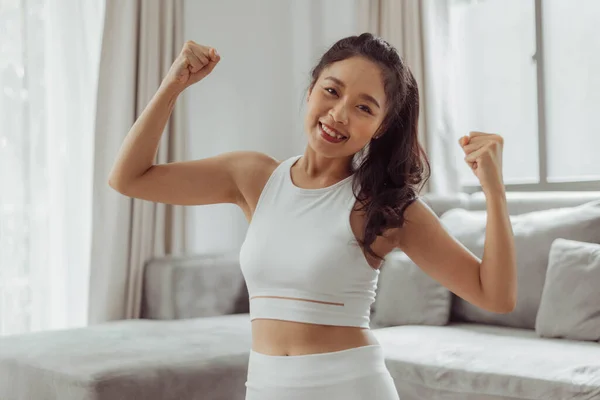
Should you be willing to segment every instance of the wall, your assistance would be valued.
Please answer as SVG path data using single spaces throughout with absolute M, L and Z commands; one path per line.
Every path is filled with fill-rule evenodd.
M 303 129 L 303 107 L 310 69 L 329 45 L 339 38 L 356 33 L 354 1 L 348 0 L 286 0 L 229 0 L 211 1 L 186 0 L 185 5 L 185 38 L 199 43 L 215 47 L 222 57 L 221 62 L 207 79 L 187 90 L 185 100 L 189 118 L 187 126 L 189 159 L 209 157 L 223 152 L 237 150 L 254 150 L 267 153 L 278 159 L 284 159 L 303 152 L 306 144 Z M 188 208 L 187 249 L 189 253 L 198 253 L 239 249 L 245 235 L 247 223 L 242 212 L 234 205 L 213 205 Z

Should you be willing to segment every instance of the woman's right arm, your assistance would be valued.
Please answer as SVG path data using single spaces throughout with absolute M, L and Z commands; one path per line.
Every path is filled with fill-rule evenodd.
M 243 200 L 239 183 L 244 182 L 251 171 L 269 158 L 262 153 L 241 151 L 225 153 L 214 157 L 188 162 L 177 162 L 155 165 L 154 161 L 162 133 L 172 112 L 177 99 L 184 89 L 206 77 L 221 59 L 214 49 L 188 41 L 174 63 L 157 92 L 129 131 L 121 147 L 109 177 L 109 186 L 127 196 L 162 203 L 185 205 L 198 205 L 222 203 L 240 204 Z

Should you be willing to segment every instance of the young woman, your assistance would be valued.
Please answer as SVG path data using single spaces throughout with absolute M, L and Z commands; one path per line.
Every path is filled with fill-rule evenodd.
M 482 261 L 473 255 L 445 231 L 436 216 L 417 195 L 428 176 L 428 161 L 417 139 L 419 107 L 418 89 L 414 77 L 395 49 L 383 40 L 367 33 L 338 40 L 324 55 L 313 70 L 307 97 L 307 110 L 304 125 L 309 144 L 302 155 L 279 161 L 259 152 L 235 151 L 196 161 L 152 165 L 161 135 L 180 92 L 207 76 L 221 60 L 215 49 L 188 41 L 157 92 L 126 137 L 108 181 L 113 188 L 125 195 L 162 203 L 185 205 L 232 203 L 241 207 L 250 224 L 239 259 L 249 292 L 252 342 L 246 386 L 248 400 L 332 399 L 398 399 L 396 387 L 384 363 L 384 352 L 369 327 L 369 315 L 383 258 L 394 249 L 402 250 L 424 271 L 459 296 L 480 307 L 500 314 L 513 310 L 516 300 L 515 255 L 511 226 L 508 215 L 501 166 L 503 139 L 499 135 L 473 132 L 459 140 L 467 162 L 480 181 L 487 200 L 486 244 Z

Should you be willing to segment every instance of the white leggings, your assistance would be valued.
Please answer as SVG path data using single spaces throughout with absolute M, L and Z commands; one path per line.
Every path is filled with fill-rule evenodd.
M 339 351 L 295 356 L 270 356 L 251 350 L 246 385 L 246 400 L 367 400 L 400 400 L 393 380 L 386 367 L 383 351 L 380 344 L 376 344 Z

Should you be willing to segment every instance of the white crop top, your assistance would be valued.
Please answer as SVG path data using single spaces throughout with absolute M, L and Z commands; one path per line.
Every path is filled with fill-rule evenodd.
M 371 305 L 374 301 L 379 274 L 379 270 L 371 268 L 355 238 L 350 225 L 350 212 L 356 200 L 352 192 L 352 176 L 326 188 L 312 189 L 299 188 L 292 182 L 290 169 L 301 156 L 296 156 L 282 162 L 273 172 L 261 193 L 240 254 L 240 265 L 249 291 L 251 320 L 259 318 L 284 320 L 327 325 L 369 327 Z

